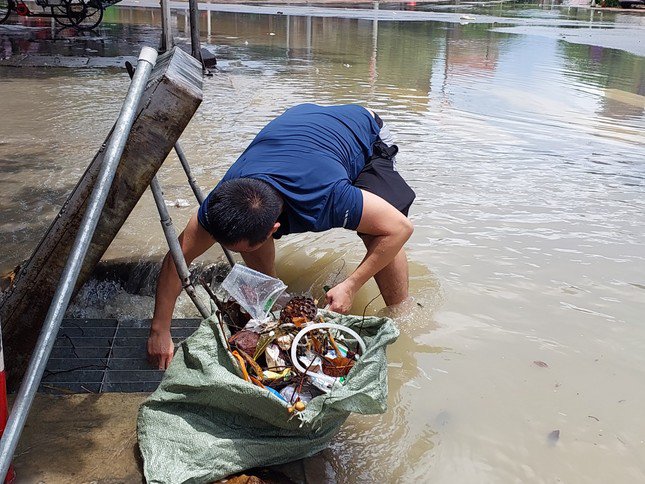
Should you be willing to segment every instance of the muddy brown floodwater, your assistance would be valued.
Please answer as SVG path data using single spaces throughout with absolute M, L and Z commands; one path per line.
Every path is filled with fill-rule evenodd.
M 615 27 L 632 33 L 621 45 L 645 38 L 644 16 L 625 14 L 592 14 L 590 10 L 526 5 L 512 12 L 513 19 L 532 19 L 530 25 L 505 20 L 503 7 L 489 11 L 497 23 L 435 20 L 405 21 L 297 15 L 220 12 L 201 13 L 203 43 L 218 56 L 219 69 L 204 82 L 205 100 L 181 140 L 202 187 L 211 188 L 264 124 L 296 102 L 362 103 L 377 111 L 390 124 L 400 147 L 399 169 L 419 195 L 410 215 L 417 229 L 408 244 L 414 304 L 399 313 L 401 337 L 389 352 L 390 408 L 383 416 L 352 416 L 324 455 L 339 482 L 428 482 L 432 483 L 589 482 L 645 482 L 645 318 L 645 59 L 630 52 L 601 46 Z M 7 270 L 26 258 L 99 146 L 117 115 L 128 81 L 123 70 L 0 67 L 0 266 Z M 83 36 L 53 30 L 49 22 L 18 22 L 0 28 L 0 55 L 10 58 L 26 53 L 101 57 L 136 54 L 142 43 L 157 44 L 159 11 L 147 8 L 110 8 L 99 31 Z M 278 246 L 279 275 L 296 291 L 322 292 L 322 285 L 343 276 L 360 261 L 364 250 L 354 233 L 336 231 L 287 237 Z M 136 260 L 158 257 L 166 250 L 151 195 L 147 192 L 105 257 Z M 130 297 L 96 281 L 85 290 L 86 300 L 104 304 L 118 316 L 151 312 L 151 297 Z M 182 226 L 197 207 L 173 156 L 159 172 L 167 200 L 189 199 L 191 207 L 170 209 L 175 222 Z M 172 13 L 178 41 L 187 42 L 185 9 Z M 360 313 L 376 292 L 371 285 L 359 297 L 353 311 Z M 217 261 L 222 254 L 214 248 L 204 260 Z M 379 299 L 366 310 L 371 314 L 383 306 Z M 77 302 L 74 312 L 92 311 Z M 554 27 L 553 18 L 569 22 Z

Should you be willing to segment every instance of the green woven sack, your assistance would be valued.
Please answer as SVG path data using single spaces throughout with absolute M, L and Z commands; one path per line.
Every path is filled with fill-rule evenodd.
M 387 373 L 386 346 L 398 339 L 399 332 L 391 318 L 344 316 L 330 312 L 322 312 L 325 321 L 345 325 L 359 331 L 368 348 L 354 366 L 343 385 L 336 385 L 330 393 L 321 395 L 310 401 L 304 411 L 292 417 L 287 408 L 288 404 L 267 391 L 240 379 L 215 316 L 204 320 L 194 334 L 181 344 L 159 387 L 141 406 L 138 418 L 138 439 L 144 462 L 144 475 L 149 483 L 207 483 L 247 469 L 280 464 L 310 456 L 324 449 L 351 412 L 366 414 L 382 413 L 386 410 L 387 394 Z

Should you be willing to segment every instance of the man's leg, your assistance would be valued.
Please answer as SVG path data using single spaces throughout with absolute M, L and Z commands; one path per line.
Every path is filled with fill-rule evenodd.
M 275 260 L 275 245 L 273 237 L 270 237 L 264 244 L 254 251 L 250 252 L 240 252 L 241 255 L 247 266 L 272 277 L 276 277 Z
M 374 276 L 386 306 L 390 306 L 398 304 L 408 299 L 409 293 L 409 277 L 407 256 L 404 249 L 401 249 L 394 259 L 390 263 Z M 376 237 L 369 235 L 363 234 L 359 235 L 368 249 Z

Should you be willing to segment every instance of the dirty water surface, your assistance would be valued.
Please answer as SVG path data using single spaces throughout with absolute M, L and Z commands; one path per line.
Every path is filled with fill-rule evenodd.
M 218 56 L 219 68 L 204 80 L 204 101 L 181 141 L 202 188 L 211 188 L 264 124 L 288 107 L 303 102 L 364 104 L 377 111 L 391 128 L 399 145 L 398 168 L 418 194 L 410 215 L 416 229 L 408 244 L 413 302 L 396 313 L 402 336 L 389 352 L 389 411 L 381 416 L 352 416 L 323 456 L 337 482 L 642 482 L 645 478 L 645 424 L 641 416 L 645 392 L 645 199 L 644 195 L 645 59 L 624 50 L 568 42 L 556 36 L 507 32 L 505 24 L 379 20 L 210 12 L 201 16 L 202 42 Z M 29 254 L 107 134 L 117 114 L 128 83 L 124 70 L 0 67 L 0 107 L 0 267 L 9 270 Z M 90 57 L 136 55 L 142 43 L 157 44 L 159 13 L 156 9 L 109 8 L 99 31 L 81 36 L 53 29 L 48 22 L 18 22 L 0 28 L 0 55 L 53 54 Z M 338 281 L 360 262 L 364 250 L 353 232 L 334 231 L 286 237 L 278 244 L 278 272 L 294 291 L 309 291 L 320 297 L 323 285 Z M 135 261 L 163 256 L 166 247 L 150 193 L 145 194 L 105 258 Z M 89 302 L 106 305 L 117 317 L 151 314 L 152 296 L 123 294 L 118 286 L 93 281 L 83 293 Z M 181 227 L 197 208 L 177 161 L 172 155 L 159 173 L 170 208 L 174 222 Z M 362 290 L 352 312 L 374 314 L 383 306 L 373 284 Z M 638 17 L 614 13 L 597 28 L 603 31 L 628 19 L 637 36 L 645 31 Z M 185 10 L 173 12 L 176 39 L 187 42 Z M 221 252 L 214 248 L 202 258 L 208 262 L 221 260 Z M 176 315 L 193 315 L 186 303 Z M 73 311 L 88 311 L 80 300 Z

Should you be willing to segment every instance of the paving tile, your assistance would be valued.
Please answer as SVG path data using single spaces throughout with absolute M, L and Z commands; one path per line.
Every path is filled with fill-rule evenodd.
M 75 383 L 100 383 L 103 379 L 105 371 L 105 366 L 96 365 L 98 369 L 89 370 L 91 369 L 83 369 L 72 371 L 50 372 L 46 370 L 44 374 L 41 382 L 52 383 L 62 383 L 66 382 Z
M 57 394 L 74 393 L 128 392 L 150 392 L 156 389 L 163 376 L 163 372 L 156 369 L 147 361 L 146 344 L 151 320 L 134 320 L 119 321 L 112 319 L 65 319 L 62 324 L 39 389 L 40 392 Z M 172 327 L 173 341 L 177 344 L 187 338 L 196 330 L 200 323 L 199 319 L 173 320 Z
M 115 319 L 63 319 L 61 324 L 61 328 L 74 327 L 76 328 L 81 327 L 85 328 L 94 327 L 109 327 L 116 328 L 119 322 Z M 149 322 L 148 325 L 149 328 Z

